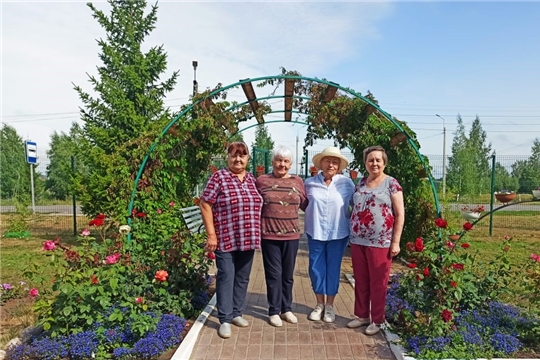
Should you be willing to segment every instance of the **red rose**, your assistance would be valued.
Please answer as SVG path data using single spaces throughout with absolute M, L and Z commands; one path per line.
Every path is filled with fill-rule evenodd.
M 413 263 L 410 263 L 407 265 L 408 267 L 413 269 L 417 267 L 417 264 Z
M 96 218 L 94 219 L 89 222 L 89 226 L 94 226 L 98 227 L 103 225 L 104 220 L 100 218 Z
M 134 216 L 141 218 L 148 216 L 144 213 L 140 212 L 139 212 Z
M 216 257 L 214 252 L 209 252 L 208 254 L 208 258 L 212 260 L 214 260 Z
M 466 243 L 462 243 L 464 244 L 461 244 L 461 247 L 466 249 L 470 247 L 470 244 Z
M 452 267 L 453 268 L 457 270 L 464 270 L 464 265 L 462 264 L 453 264 L 451 265 Z
M 102 220 L 106 218 L 107 217 L 103 214 L 101 213 L 97 215 L 96 218 L 97 219 L 102 219 Z
M 428 277 L 430 274 L 430 272 L 428 267 L 426 267 L 425 269 L 424 267 L 423 273 L 425 277 Z
M 473 225 L 469 222 L 467 220 L 467 222 L 463 224 L 463 229 L 466 231 L 468 231 L 472 229 Z
M 442 317 L 445 322 L 448 322 L 452 320 L 452 312 L 446 309 L 444 309 L 441 314 Z
M 437 218 L 435 221 L 435 225 L 441 228 L 446 228 L 448 224 L 447 221 L 441 218 Z
M 448 240 L 446 244 L 451 250 L 455 245 L 453 242 L 449 241 Z
M 509 246 L 505 246 L 503 250 L 506 252 L 508 252 L 510 248 Z
M 455 281 L 451 281 L 450 284 L 453 288 L 456 288 L 457 287 L 457 283 Z
M 416 276 L 416 277 L 418 281 L 422 281 L 422 277 L 419 275 Z
M 99 282 L 98 278 L 93 275 L 90 276 L 91 282 L 93 284 L 98 284 Z
M 415 250 L 418 252 L 422 252 L 424 250 L 424 246 L 423 239 L 421 238 L 417 238 L 415 242 Z

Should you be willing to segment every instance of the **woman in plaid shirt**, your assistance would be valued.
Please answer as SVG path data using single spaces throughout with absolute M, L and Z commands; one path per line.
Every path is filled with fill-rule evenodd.
M 247 288 L 255 250 L 260 248 L 262 198 L 255 185 L 256 178 L 245 169 L 249 159 L 248 146 L 242 142 L 234 142 L 228 147 L 227 168 L 215 172 L 210 178 L 200 198 L 201 213 L 207 234 L 206 249 L 210 252 L 215 252 L 217 269 L 216 286 L 218 317 L 221 324 L 218 333 L 220 337 L 228 339 L 231 335 L 231 323 L 240 327 L 248 327 L 248 322 L 242 316 L 246 306 Z

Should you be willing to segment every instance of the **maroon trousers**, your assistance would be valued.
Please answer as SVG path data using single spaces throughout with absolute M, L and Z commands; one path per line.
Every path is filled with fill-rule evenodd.
M 353 271 L 355 282 L 355 297 L 354 314 L 360 318 L 370 318 L 370 304 L 371 306 L 371 319 L 374 324 L 381 324 L 385 322 L 385 307 L 388 282 L 392 261 L 389 248 L 380 248 L 351 244 L 351 252 Z

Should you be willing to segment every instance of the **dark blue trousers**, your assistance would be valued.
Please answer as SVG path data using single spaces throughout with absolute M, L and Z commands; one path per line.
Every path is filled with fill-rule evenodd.
M 299 240 L 266 240 L 262 239 L 261 244 L 267 289 L 267 299 L 269 307 L 269 316 L 292 311 L 292 297 L 293 279 L 294 271 L 299 244 Z
M 215 251 L 217 271 L 216 280 L 216 296 L 218 312 L 218 318 L 221 323 L 231 323 L 233 317 L 242 316 L 245 310 L 247 303 L 247 289 L 254 256 L 254 249 L 247 251 L 237 251 L 229 252 Z

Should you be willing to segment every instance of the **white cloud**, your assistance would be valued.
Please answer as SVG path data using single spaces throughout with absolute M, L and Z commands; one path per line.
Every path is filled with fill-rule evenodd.
M 169 106 L 186 102 L 192 91 L 193 72 L 190 61 L 197 59 L 199 63 L 197 74 L 200 89 L 214 86 L 219 82 L 227 84 L 249 77 L 277 74 L 280 66 L 299 71 L 307 76 L 324 77 L 327 72 L 339 66 L 340 62 L 362 53 L 366 41 L 378 36 L 377 23 L 392 11 L 392 4 L 356 3 L 214 3 L 160 2 L 157 27 L 146 41 L 147 46 L 163 45 L 169 56 L 168 76 L 175 70 L 181 70 L 178 86 L 169 96 Z M 78 119 L 77 113 L 80 102 L 71 83 L 82 86 L 86 91 L 91 91 L 86 73 L 95 74 L 96 66 L 100 65 L 96 39 L 104 36 L 104 31 L 91 16 L 90 10 L 83 2 L 28 2 L 2 3 L 2 120 L 15 126 L 20 135 L 38 142 L 38 152 L 43 155 L 53 131 L 68 131 L 72 122 Z M 96 3 L 97 7 L 107 12 L 108 3 Z M 12 115 L 52 114 L 48 115 L 12 117 Z M 239 92 L 234 95 L 236 100 L 244 100 Z M 247 142 L 251 143 L 249 130 L 245 135 Z

